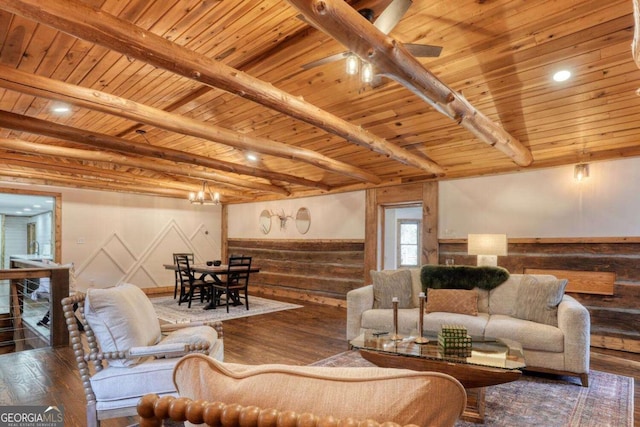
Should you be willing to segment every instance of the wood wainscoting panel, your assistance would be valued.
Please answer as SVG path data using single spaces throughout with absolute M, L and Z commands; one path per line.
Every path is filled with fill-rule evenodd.
M 524 268 L 524 274 L 548 274 L 553 275 L 560 279 L 568 279 L 567 287 L 564 292 L 573 293 L 599 294 L 602 295 L 613 295 L 616 276 L 614 272 L 584 271 L 565 270 L 551 269 L 546 269 Z
M 251 285 L 265 294 L 279 295 L 314 301 L 345 301 L 347 291 L 364 286 L 364 241 L 360 240 L 271 240 L 249 239 L 228 239 L 228 252 L 252 257 L 252 264 L 260 268 L 260 273 L 251 277 Z

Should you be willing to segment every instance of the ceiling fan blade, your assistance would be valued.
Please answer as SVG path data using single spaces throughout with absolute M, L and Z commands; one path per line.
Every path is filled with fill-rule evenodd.
M 388 34 L 398 23 L 412 4 L 412 0 L 393 0 L 378 17 L 373 25 L 385 34 Z
M 342 53 L 335 54 L 306 64 L 301 67 L 306 70 L 322 65 L 333 62 L 338 61 L 345 58 L 349 52 L 340 52 Z
M 420 44 L 414 44 L 408 43 L 403 45 L 410 53 L 416 57 L 438 57 L 442 50 L 441 46 L 426 45 Z

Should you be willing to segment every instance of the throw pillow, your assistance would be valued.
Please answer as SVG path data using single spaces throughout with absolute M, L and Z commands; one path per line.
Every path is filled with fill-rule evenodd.
M 425 310 L 426 313 L 435 312 L 445 312 L 463 314 L 477 316 L 478 312 L 478 293 L 474 290 L 440 289 L 427 289 L 427 300 Z
M 161 339 L 161 332 L 159 322 L 152 303 L 140 288 L 132 284 L 125 283 L 114 287 L 101 289 L 96 288 L 88 289 L 85 301 L 85 319 L 93 331 L 103 352 L 125 351 L 135 347 L 154 345 Z M 129 359 L 127 360 L 110 360 L 109 365 L 114 366 L 129 366 L 137 363 L 139 359 Z
M 529 275 L 525 275 L 520 284 L 516 298 L 515 317 L 525 320 L 556 326 L 558 325 L 557 316 L 558 305 L 562 300 L 567 283 L 567 279 L 544 280 L 539 280 L 534 277 Z
M 393 308 L 392 302 L 392 298 L 398 297 L 398 308 L 412 308 L 412 278 L 409 270 L 372 271 L 370 273 L 373 284 L 374 303 L 373 308 L 380 309 L 386 309 Z

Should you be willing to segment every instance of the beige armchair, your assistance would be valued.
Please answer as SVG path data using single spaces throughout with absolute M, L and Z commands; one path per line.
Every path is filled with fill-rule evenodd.
M 173 379 L 173 370 L 180 357 L 193 352 L 206 354 L 218 360 L 223 360 L 222 323 L 210 323 L 167 325 L 161 326 L 151 303 L 142 290 L 135 285 L 123 284 L 115 287 L 103 289 L 89 289 L 86 295 L 79 292 L 62 300 L 63 310 L 76 360 L 84 388 L 87 405 L 87 426 L 98 426 L 103 419 L 136 415 L 136 406 L 141 397 L 150 393 L 166 396 L 177 395 Z
M 250 425 L 259 427 L 304 425 L 312 427 L 335 426 L 394 426 L 401 425 L 452 427 L 466 406 L 466 392 L 457 380 L 446 374 L 374 367 L 349 368 L 345 367 L 294 366 L 277 364 L 247 365 L 221 362 L 200 354 L 183 356 L 174 369 L 174 379 L 180 398 L 146 395 L 139 403 L 138 412 L 141 417 L 141 427 L 159 426 L 164 418 L 198 424 L 233 426 Z

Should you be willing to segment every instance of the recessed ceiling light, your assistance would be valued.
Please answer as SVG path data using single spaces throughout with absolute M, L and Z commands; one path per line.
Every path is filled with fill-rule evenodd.
M 46 200 L 45 203 L 47 203 L 52 204 L 53 202 L 53 200 Z
M 65 105 L 57 105 L 52 108 L 52 110 L 54 113 L 61 114 L 70 112 L 70 107 L 69 107 Z
M 250 161 L 257 161 L 258 159 L 257 155 L 256 155 L 252 153 L 248 153 L 246 156 L 246 159 Z
M 16 214 L 21 214 L 24 212 L 18 211 L 16 211 Z
M 31 208 L 23 208 L 23 211 L 27 212 L 31 211 Z
M 568 70 L 560 70 L 553 75 L 553 80 L 557 82 L 562 82 L 568 80 L 571 76 L 571 72 Z
M 34 208 L 39 208 L 42 206 L 38 204 L 34 204 L 33 207 Z

